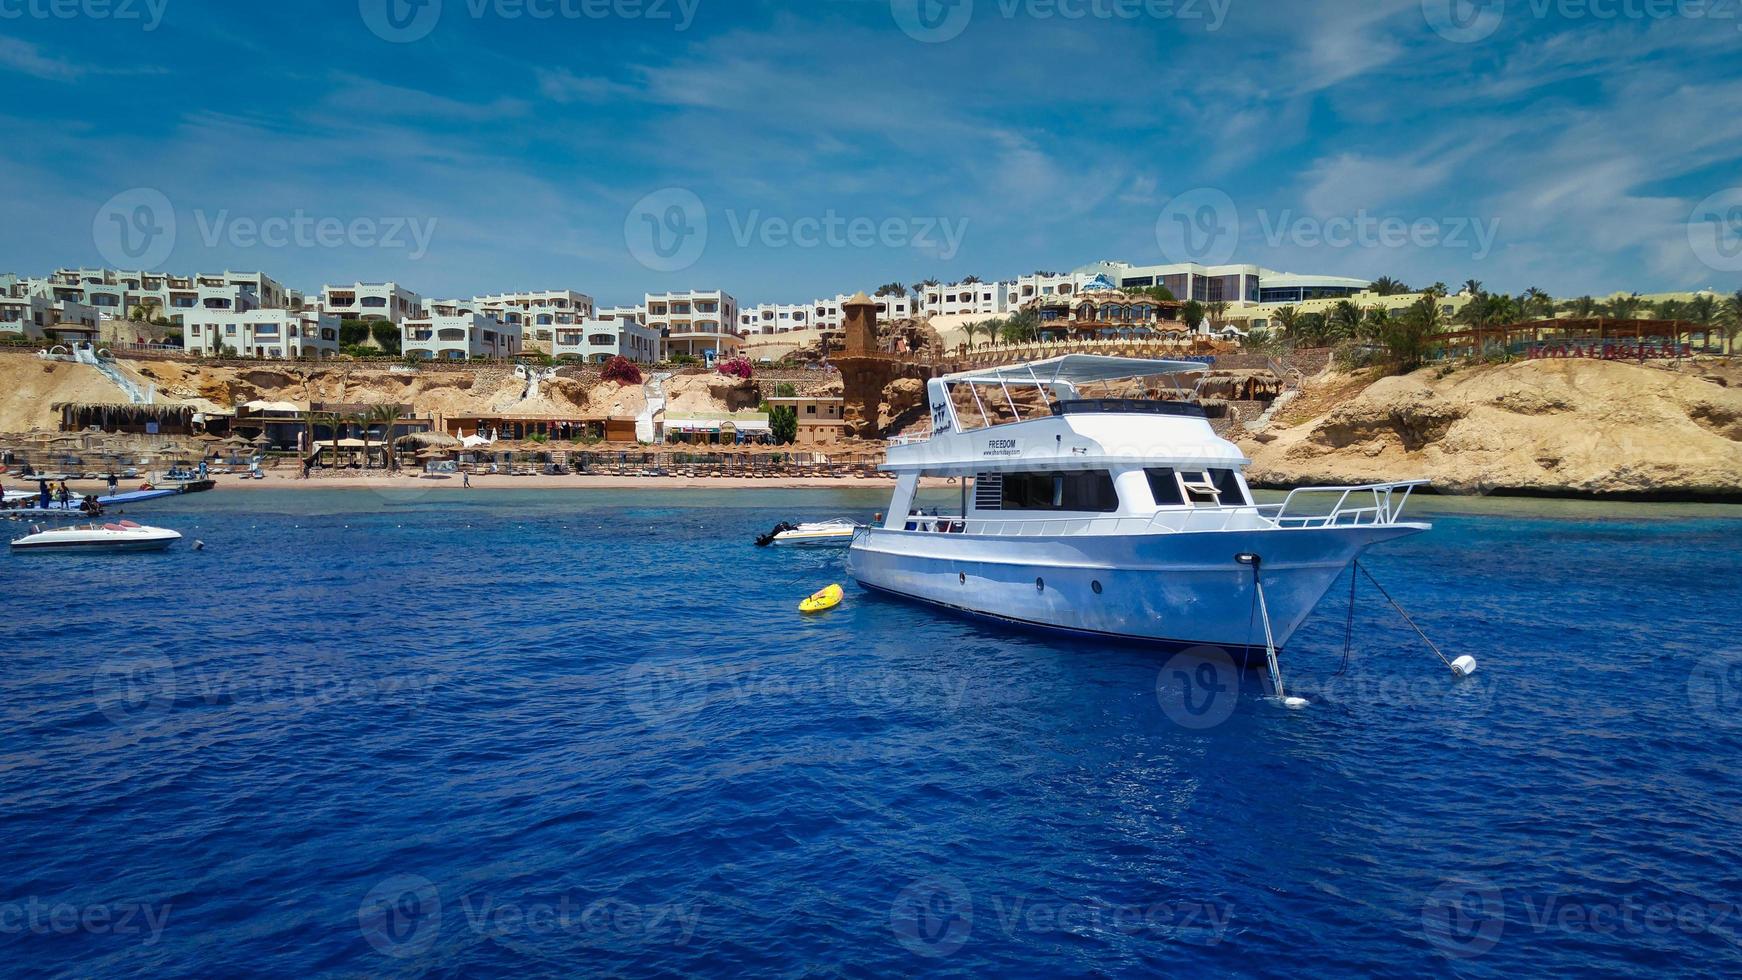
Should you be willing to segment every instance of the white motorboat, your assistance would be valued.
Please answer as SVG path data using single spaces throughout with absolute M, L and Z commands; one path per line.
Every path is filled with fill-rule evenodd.
M 1201 373 L 1204 364 L 1071 354 L 1038 362 L 946 376 L 928 382 L 932 432 L 892 444 L 885 469 L 899 475 L 887 519 L 852 539 L 848 573 L 867 588 L 1014 623 L 1183 648 L 1212 646 L 1249 665 L 1286 643 L 1343 571 L 1371 546 L 1428 530 L 1430 525 L 1400 520 L 1409 492 L 1426 481 L 1294 490 L 1281 504 L 1256 506 L 1242 472 L 1249 463 L 1237 447 L 1215 434 L 1201 406 L 1187 400 L 1166 400 L 1160 382 Z M 959 509 L 951 515 L 914 509 L 921 477 L 953 478 L 959 485 Z M 1137 398 L 1089 398 L 1081 389 L 1121 383 L 1141 386 Z
M 11 548 L 16 551 L 130 552 L 163 550 L 181 539 L 181 533 L 171 530 L 140 525 L 129 520 L 114 523 L 92 524 L 45 529 L 33 526 L 29 535 L 11 542 Z
M 772 546 L 805 547 L 830 546 L 848 546 L 861 525 L 844 519 L 832 519 L 827 521 L 802 523 L 774 534 L 770 542 Z

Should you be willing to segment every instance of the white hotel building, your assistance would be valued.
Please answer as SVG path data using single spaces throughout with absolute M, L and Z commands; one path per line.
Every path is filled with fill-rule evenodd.
M 491 316 L 476 312 L 464 312 L 439 303 L 431 313 L 401 322 L 401 350 L 406 356 L 430 360 L 465 360 L 475 358 L 507 358 L 522 352 L 522 328 L 517 324 L 505 324 Z
M 618 355 L 639 363 L 652 364 L 664 359 L 663 339 L 659 331 L 628 318 L 608 319 L 590 319 L 577 324 L 555 327 L 552 354 L 557 357 L 572 356 L 579 357 L 589 363 L 603 363 Z
M 125 318 L 140 305 L 153 308 L 152 315 L 183 323 L 183 314 L 190 310 L 241 312 L 265 308 L 286 308 L 295 294 L 264 273 L 223 272 L 181 276 L 169 273 L 92 268 L 60 269 L 50 276 L 18 280 L 27 294 L 44 297 L 58 303 L 70 303 L 90 307 L 99 316 Z
M 922 287 L 919 305 L 920 312 L 941 315 L 981 314 L 990 316 L 1006 314 L 1010 309 L 1010 292 L 1013 284 L 1007 282 L 979 282 Z
M 344 320 L 381 321 L 402 324 L 408 319 L 422 316 L 424 303 L 418 294 L 395 283 L 358 283 L 350 285 L 329 285 L 322 287 L 321 310 Z
M 312 311 L 293 311 L 281 309 L 250 310 L 237 312 L 201 309 L 187 311 L 183 316 L 183 344 L 186 350 L 202 354 L 287 359 L 331 357 L 339 352 L 339 317 Z
M 738 322 L 741 334 L 745 336 L 770 335 L 810 329 L 839 329 L 845 324 L 841 305 L 851 298 L 851 294 L 841 294 L 831 299 L 821 299 L 802 305 L 761 304 L 741 311 Z M 878 322 L 887 322 L 911 318 L 913 314 L 913 301 L 906 295 L 887 295 L 874 297 Z
M 666 340 L 666 356 L 687 355 L 705 359 L 735 356 L 743 346 L 737 331 L 739 316 L 737 300 L 721 290 L 676 292 L 645 295 L 647 326 L 661 333 Z
M 594 317 L 595 301 L 590 295 L 572 290 L 550 290 L 545 291 L 517 292 L 475 297 L 472 301 L 478 312 L 492 315 L 505 324 L 522 326 L 524 340 L 531 349 L 552 350 L 555 332 L 561 327 L 578 325 Z

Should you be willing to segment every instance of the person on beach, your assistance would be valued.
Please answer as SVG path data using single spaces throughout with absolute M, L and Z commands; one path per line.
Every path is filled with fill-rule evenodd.
M 52 496 L 47 481 L 39 481 L 39 505 L 42 510 L 49 510 L 52 502 Z
M 118 491 L 118 475 L 112 472 L 108 475 L 107 482 L 108 492 L 112 495 Z
M 470 473 L 462 472 L 462 484 L 463 488 L 470 489 L 471 487 L 469 476 Z

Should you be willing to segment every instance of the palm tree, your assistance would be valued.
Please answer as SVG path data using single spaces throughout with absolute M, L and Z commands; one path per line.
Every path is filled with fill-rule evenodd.
M 1389 308 L 1382 306 L 1369 307 L 1365 312 L 1364 321 L 1359 334 L 1363 340 L 1372 340 L 1382 338 L 1391 324 L 1392 314 Z
M 969 275 L 959 280 L 959 284 L 973 285 L 981 283 L 982 281 L 977 275 Z
M 875 297 L 883 297 L 892 295 L 905 296 L 908 291 L 908 287 L 904 284 L 897 282 L 891 282 L 878 287 Z
M 1568 302 L 1565 307 L 1566 312 L 1570 313 L 1574 318 L 1585 319 L 1593 317 L 1598 310 L 1600 304 L 1589 295 L 1584 295 Z
M 1461 292 L 1473 297 L 1484 295 L 1483 282 L 1473 279 L 1467 279 L 1463 286 Z
M 1608 301 L 1607 306 L 1610 316 L 1616 319 L 1635 319 L 1646 305 L 1637 292 L 1623 296 L 1617 296 Z
M 1389 320 L 1382 338 L 1388 350 L 1392 369 L 1399 372 L 1408 372 L 1420 367 L 1433 347 L 1433 338 L 1443 329 L 1443 322 L 1436 296 L 1425 295 L 1400 316 Z
M 1363 319 L 1363 310 L 1351 300 L 1340 300 L 1332 309 L 1329 320 L 1333 335 L 1341 339 L 1356 339 L 1360 332 Z
M 962 330 L 966 338 L 968 349 L 971 350 L 974 348 L 974 337 L 981 329 L 981 324 L 977 321 L 970 321 L 962 326 Z
M 1425 289 L 1425 293 L 1436 298 L 1443 298 L 1449 295 L 1449 289 L 1446 283 L 1437 281 Z
M 1549 294 L 1538 288 L 1533 286 L 1528 288 L 1520 299 L 1521 308 L 1527 317 L 1552 318 L 1555 312 L 1555 302 Z
M 1671 321 L 1685 319 L 1686 308 L 1684 302 L 1674 299 L 1667 299 L 1655 305 L 1655 311 L 1657 318 Z
M 1401 281 L 1389 276 L 1383 276 L 1371 283 L 1370 290 L 1376 294 L 1382 296 L 1396 295 L 1410 292 L 1409 287 Z
M 1219 328 L 1229 306 L 1228 302 L 1221 300 L 1215 300 L 1205 304 L 1210 320 L 1212 329 Z
M 363 439 L 365 443 L 365 457 L 367 466 L 369 428 L 377 425 L 381 426 L 387 466 L 390 470 L 397 470 L 397 458 L 393 443 L 393 431 L 403 417 L 403 408 L 396 404 L 378 404 L 370 407 L 361 414 L 363 425 Z
M 1275 311 L 1274 320 L 1282 329 L 1285 333 L 1292 334 L 1300 322 L 1300 313 L 1295 306 L 1284 306 Z
M 1726 343 L 1726 353 L 1733 353 L 1734 339 L 1742 330 L 1742 289 L 1738 289 L 1735 293 L 1724 300 L 1717 320 L 1724 328 Z

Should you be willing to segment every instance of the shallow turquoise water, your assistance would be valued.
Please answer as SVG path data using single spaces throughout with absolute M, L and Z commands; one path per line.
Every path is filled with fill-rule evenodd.
M 6 591 L 0 701 L 0 952 L 7 973 L 123 974 L 859 974 L 904 972 L 1512 975 L 1660 971 L 1731 976 L 1740 968 L 1742 661 L 1735 638 L 1742 508 L 1428 498 L 1414 504 L 1437 529 L 1372 554 L 1368 564 L 1449 654 L 1476 654 L 1483 670 L 1458 683 L 1365 585 L 1344 661 L 1345 581 L 1285 654 L 1290 685 L 1315 703 L 1294 713 L 1263 704 L 1256 676 L 1227 681 L 1192 660 L 1005 629 L 850 590 L 838 611 L 801 619 L 794 603 L 839 576 L 839 555 L 753 549 L 754 533 L 791 517 L 866 516 L 887 503 L 882 492 L 219 492 L 156 505 L 133 514 L 205 542 L 153 557 L 0 556 Z

